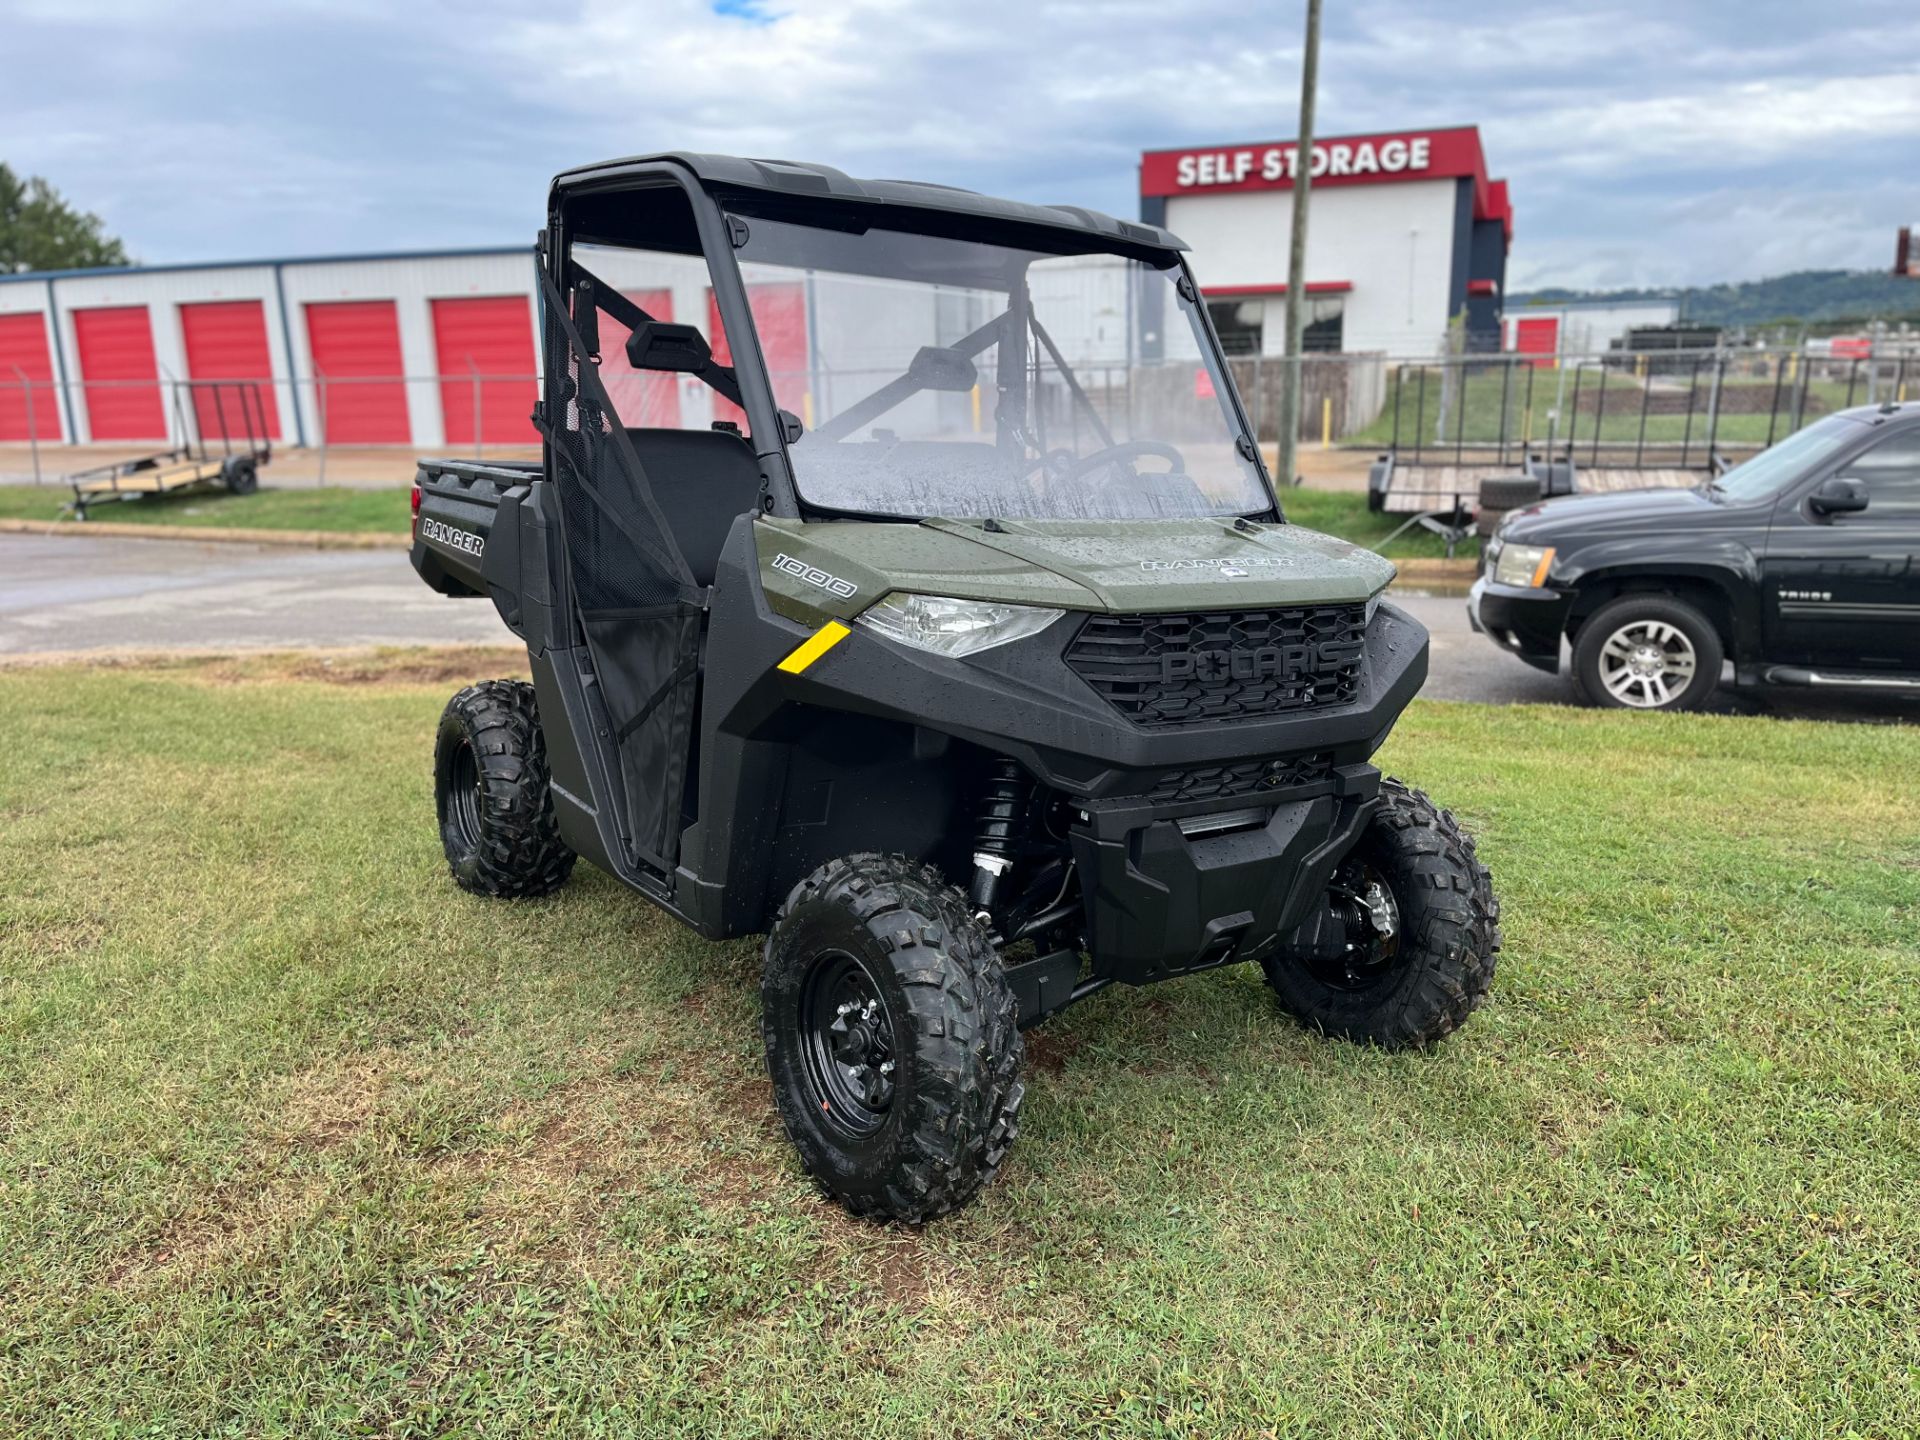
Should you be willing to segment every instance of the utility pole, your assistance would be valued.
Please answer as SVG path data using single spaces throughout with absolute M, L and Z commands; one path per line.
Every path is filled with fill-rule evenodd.
M 1290 486 L 1297 476 L 1297 452 L 1304 370 L 1302 351 L 1307 231 L 1312 172 L 1314 116 L 1322 0 L 1306 0 L 1306 29 L 1302 74 L 1299 124 L 1294 166 L 1290 256 L 1285 311 L 1285 383 L 1282 393 L 1276 484 Z

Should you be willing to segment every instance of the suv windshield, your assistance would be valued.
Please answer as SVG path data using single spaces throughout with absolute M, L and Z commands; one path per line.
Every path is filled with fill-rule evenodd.
M 1063 254 L 874 226 L 836 215 L 834 225 L 799 222 L 781 217 L 742 215 L 741 273 L 778 404 L 801 420 L 804 433 L 788 448 L 798 488 L 809 504 L 841 511 L 911 517 L 1115 519 L 1253 514 L 1273 508 L 1261 472 L 1236 446 L 1240 431 L 1195 306 L 1178 294 L 1179 269 L 1117 254 Z
M 1714 482 L 1713 490 L 1737 501 L 1765 500 L 1807 472 L 1808 468 L 1827 458 L 1861 435 L 1859 423 L 1841 416 L 1830 416 L 1806 427 L 1781 442 L 1738 464 Z

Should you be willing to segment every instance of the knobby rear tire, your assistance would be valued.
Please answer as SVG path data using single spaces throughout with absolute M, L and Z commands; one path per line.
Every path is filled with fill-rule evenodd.
M 523 682 L 495 680 L 468 687 L 451 698 L 440 720 L 435 752 L 436 805 L 446 859 L 455 882 L 473 894 L 501 898 L 533 898 L 551 893 L 567 880 L 577 857 L 559 836 L 552 805 L 547 759 L 532 686 Z

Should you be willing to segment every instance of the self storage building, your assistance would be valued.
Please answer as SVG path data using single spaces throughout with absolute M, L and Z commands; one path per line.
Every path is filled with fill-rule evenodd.
M 1318 138 L 1311 151 L 1311 211 L 1306 259 L 1306 344 L 1309 349 L 1382 352 L 1407 357 L 1431 356 L 1446 347 L 1450 322 L 1461 316 L 1469 348 L 1501 349 L 1501 305 L 1514 217 L 1506 181 L 1490 178 L 1477 126 Z M 1140 219 L 1168 228 L 1192 246 L 1192 263 L 1221 338 L 1231 354 L 1282 353 L 1294 184 L 1301 162 L 1297 143 L 1277 140 L 1148 151 L 1139 168 Z

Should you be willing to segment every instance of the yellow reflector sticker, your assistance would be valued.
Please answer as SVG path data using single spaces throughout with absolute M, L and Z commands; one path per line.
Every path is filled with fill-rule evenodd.
M 850 633 L 849 627 L 837 621 L 830 621 L 782 660 L 776 668 L 791 675 L 801 673 Z

